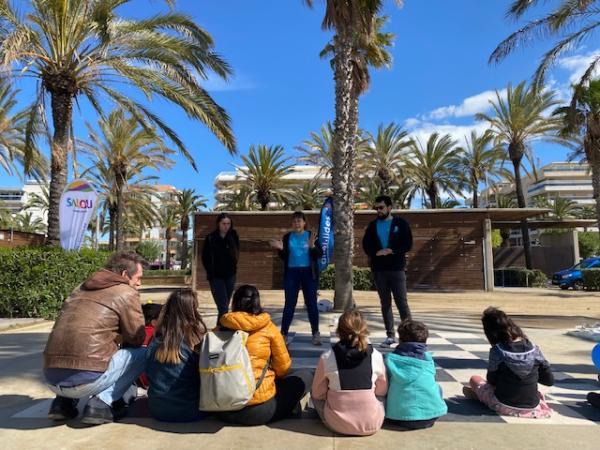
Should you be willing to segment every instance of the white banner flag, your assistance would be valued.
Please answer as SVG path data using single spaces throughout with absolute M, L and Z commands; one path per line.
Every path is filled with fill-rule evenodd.
M 60 202 L 59 216 L 60 224 L 60 242 L 63 249 L 70 250 L 78 250 L 81 246 L 88 225 L 96 206 L 97 194 L 91 184 L 82 179 L 76 179 L 67 185 L 61 197 Z

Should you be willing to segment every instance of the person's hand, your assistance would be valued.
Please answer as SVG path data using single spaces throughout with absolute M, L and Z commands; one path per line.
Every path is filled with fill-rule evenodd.
M 382 249 L 377 252 L 376 255 L 377 256 L 385 256 L 393 254 L 393 250 L 386 248 L 387 249 Z
M 284 241 L 280 240 L 273 239 L 269 241 L 270 246 L 274 249 L 279 251 L 283 250 L 283 242 Z
M 316 233 L 311 233 L 311 235 L 309 239 L 309 247 L 314 249 L 316 241 L 318 237 Z

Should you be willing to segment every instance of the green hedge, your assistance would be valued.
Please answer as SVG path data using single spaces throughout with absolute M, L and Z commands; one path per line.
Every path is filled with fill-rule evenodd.
M 82 282 L 94 272 L 103 266 L 110 253 L 85 249 L 78 252 L 65 251 L 59 248 L 30 248 L 0 249 L 0 261 L 2 261 L 2 270 L 0 270 L 0 317 L 27 317 L 53 319 L 58 315 L 64 300 L 78 284 Z
M 600 269 L 586 269 L 582 271 L 583 285 L 586 290 L 596 291 L 600 291 Z
M 371 270 L 368 268 L 353 267 L 353 290 L 365 291 L 374 290 L 375 288 Z M 320 289 L 327 290 L 333 290 L 335 283 L 335 271 L 333 265 L 329 265 L 320 275 Z
M 512 287 L 547 287 L 547 276 L 541 270 L 535 269 L 531 270 L 519 267 L 508 267 L 510 268 L 496 269 L 494 272 L 494 280 L 496 286 Z
M 176 276 L 182 276 L 191 275 L 191 269 L 179 270 L 156 270 L 144 269 L 143 277 L 153 277 Z
M 585 259 L 592 256 L 600 254 L 600 247 L 599 232 L 579 232 L 578 237 L 579 251 L 581 258 Z

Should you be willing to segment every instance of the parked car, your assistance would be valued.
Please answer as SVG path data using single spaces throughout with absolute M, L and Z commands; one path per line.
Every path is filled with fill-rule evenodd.
M 571 287 L 575 290 L 579 290 L 583 288 L 583 278 L 581 270 L 583 269 L 600 268 L 600 257 L 593 257 L 586 259 L 568 269 L 567 269 L 554 273 L 552 279 L 552 284 L 556 285 L 565 290 Z

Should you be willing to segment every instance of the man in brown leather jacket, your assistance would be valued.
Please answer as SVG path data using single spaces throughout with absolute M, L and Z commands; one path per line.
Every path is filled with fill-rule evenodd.
M 74 291 L 65 302 L 48 340 L 44 353 L 44 375 L 49 388 L 57 395 L 50 408 L 48 415 L 51 420 L 65 420 L 76 417 L 78 413 L 76 406 L 79 398 L 91 397 L 83 412 L 82 422 L 89 424 L 100 424 L 110 422 L 124 414 L 126 406 L 123 396 L 129 390 L 133 391 L 132 384 L 145 368 L 145 348 L 141 348 L 145 336 L 143 319 L 138 290 L 141 284 L 143 258 L 135 253 L 118 252 L 112 255 L 103 269 L 95 273 Z

